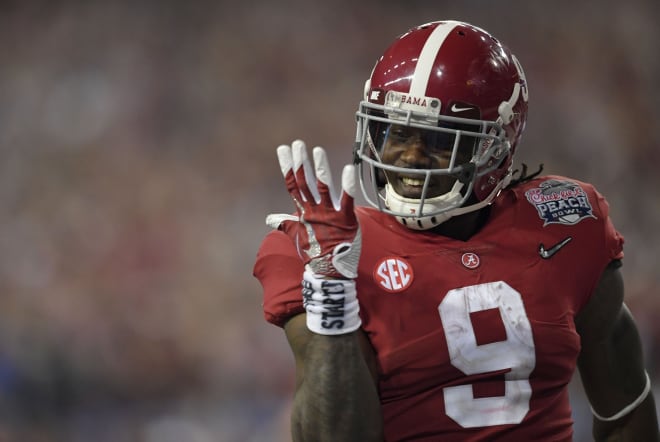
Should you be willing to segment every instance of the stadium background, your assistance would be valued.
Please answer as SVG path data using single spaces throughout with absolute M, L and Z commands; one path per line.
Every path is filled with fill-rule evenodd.
M 292 209 L 276 162 L 275 147 L 296 137 L 327 147 L 336 170 L 350 158 L 356 108 L 372 64 L 393 38 L 414 25 L 441 18 L 465 19 L 490 31 L 513 49 L 525 68 L 530 86 L 530 116 L 518 158 L 533 167 L 543 161 L 547 173 L 563 173 L 595 184 L 609 198 L 614 222 L 626 238 L 625 275 L 628 301 L 643 335 L 649 372 L 657 382 L 660 368 L 660 274 L 658 267 L 660 212 L 660 147 L 658 143 L 660 3 L 654 0 L 529 2 L 525 1 L 324 1 L 180 2 L 168 0 L 147 2 L 2 1 L 0 11 L 0 441 L 191 441 L 255 442 L 286 441 L 293 361 L 281 331 L 263 322 L 259 284 L 250 275 L 256 250 L 267 229 L 263 221 L 267 213 Z M 589 410 L 575 382 L 573 398 L 577 442 L 589 440 Z

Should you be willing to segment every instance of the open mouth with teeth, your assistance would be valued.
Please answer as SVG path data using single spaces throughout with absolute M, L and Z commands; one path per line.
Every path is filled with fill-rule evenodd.
M 403 176 L 399 175 L 393 176 L 390 175 L 390 183 L 396 192 L 403 197 L 418 199 L 422 197 L 424 187 L 425 179 L 424 175 L 408 176 Z M 425 198 L 431 198 L 450 191 L 453 185 L 455 180 L 448 177 L 432 177 L 428 184 L 426 192 Z
M 412 198 L 420 198 L 422 194 L 423 187 L 425 182 L 424 177 L 416 177 L 400 176 L 395 180 L 398 185 L 396 191 L 400 194 L 405 197 Z M 432 186 L 432 183 L 429 183 L 429 191 Z

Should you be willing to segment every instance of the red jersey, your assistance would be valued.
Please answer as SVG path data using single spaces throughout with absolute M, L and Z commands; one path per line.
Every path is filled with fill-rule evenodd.
M 494 200 L 487 224 L 467 241 L 456 240 L 426 231 L 413 231 L 399 224 L 394 218 L 371 208 L 356 208 L 363 235 L 357 289 L 362 325 L 376 352 L 379 371 L 379 389 L 386 441 L 449 441 L 572 440 L 572 421 L 567 387 L 575 369 L 581 343 L 573 319 L 589 299 L 607 263 L 622 258 L 623 239 L 609 220 L 607 202 L 591 185 L 559 176 L 546 176 L 506 189 Z M 263 285 L 265 318 L 280 327 L 290 316 L 303 312 L 301 292 L 303 265 L 291 238 L 283 230 L 269 232 L 258 253 L 254 273 Z

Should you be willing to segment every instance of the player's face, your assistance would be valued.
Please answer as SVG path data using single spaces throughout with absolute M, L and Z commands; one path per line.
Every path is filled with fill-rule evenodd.
M 449 167 L 455 138 L 454 134 L 416 128 L 392 124 L 388 130 L 383 149 L 381 159 L 384 163 L 408 169 L 440 169 Z M 409 198 L 421 198 L 425 177 L 421 174 L 409 174 L 386 171 L 385 173 L 388 181 L 399 195 Z M 428 197 L 434 197 L 450 191 L 455 182 L 455 177 L 443 175 L 433 175 L 430 180 L 426 195 Z M 466 141 L 462 141 L 455 161 L 455 165 L 467 163 L 473 154 L 470 144 L 474 142 L 467 138 Z M 463 144 L 468 144 L 464 148 Z

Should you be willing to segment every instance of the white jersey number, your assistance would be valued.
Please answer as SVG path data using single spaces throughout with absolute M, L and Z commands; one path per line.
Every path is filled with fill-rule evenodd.
M 447 415 L 463 427 L 467 428 L 520 423 L 529 410 L 529 403 L 532 391 L 529 381 L 529 376 L 535 366 L 535 354 L 531 326 L 526 314 L 520 293 L 504 282 L 498 281 L 450 290 L 438 307 L 447 342 L 451 364 L 467 375 L 471 375 L 509 369 L 505 376 L 505 396 L 493 397 L 475 398 L 470 384 L 444 388 L 444 401 Z M 488 309 L 498 309 L 506 332 L 506 340 L 478 345 L 469 314 Z

